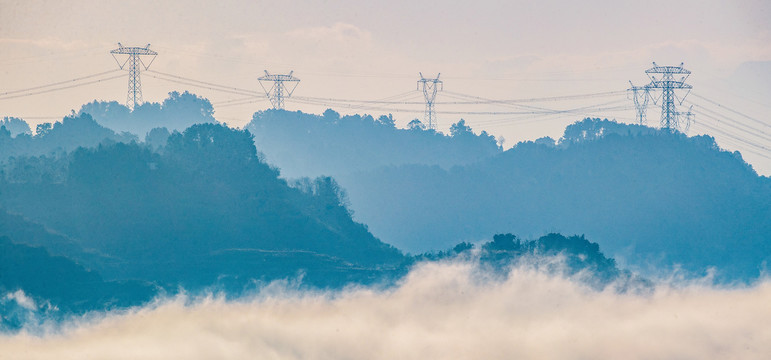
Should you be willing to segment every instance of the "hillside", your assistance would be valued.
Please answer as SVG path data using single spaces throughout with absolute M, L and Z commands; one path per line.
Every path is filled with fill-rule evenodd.
M 32 135 L 27 131 L 18 131 L 19 128 L 29 128 L 25 121 L 19 119 L 0 123 L 0 162 L 4 162 L 13 157 L 25 157 L 47 155 L 54 153 L 64 153 L 74 150 L 79 147 L 93 147 L 103 143 L 126 142 L 136 141 L 137 137 L 127 133 L 117 133 L 112 130 L 100 125 L 88 113 L 77 116 L 73 115 L 65 117 L 59 122 L 38 124 L 36 135 Z
M 159 153 L 141 144 L 114 143 L 89 149 L 81 148 L 65 156 L 27 161 L 26 172 L 7 170 L 1 185 L 0 204 L 9 211 L 23 216 L 69 238 L 79 246 L 104 255 L 84 264 L 109 280 L 135 279 L 193 286 L 207 286 L 218 282 L 237 288 L 252 281 L 299 276 L 303 271 L 309 284 L 324 286 L 354 281 L 370 281 L 383 271 L 399 265 L 404 258 L 400 252 L 374 238 L 363 225 L 354 222 L 345 206 L 342 189 L 330 178 L 308 179 L 291 187 L 279 177 L 279 172 L 261 161 L 249 132 L 230 129 L 220 124 L 193 125 L 182 133 L 173 133 Z M 45 168 L 63 161 L 65 165 L 52 168 L 53 176 L 36 176 L 35 164 Z M 55 246 L 38 242 L 34 245 Z
M 67 257 L 53 256 L 45 249 L 12 242 L 8 237 L 0 236 L 0 308 L 0 331 L 21 327 L 28 320 L 26 315 L 41 312 L 55 319 L 71 313 L 82 313 L 96 309 L 124 308 L 128 306 L 139 305 L 152 299 L 158 292 L 158 288 L 148 282 L 136 281 L 104 281 L 98 273 L 87 269 Z M 20 303 L 19 291 L 24 294 L 22 299 L 29 299 Z M 8 300 L 15 300 L 16 304 Z
M 89 114 L 101 125 L 119 132 L 128 132 L 142 138 L 154 128 L 166 128 L 172 131 L 182 131 L 193 124 L 214 123 L 218 122 L 213 117 L 213 108 L 209 100 L 186 91 L 181 93 L 175 91 L 170 93 L 168 97 L 159 103 L 147 102 L 143 103 L 132 110 L 124 105 L 115 101 L 96 101 L 81 106 L 78 115 Z
M 752 278 L 758 276 L 771 253 L 771 179 L 757 175 L 739 154 L 722 151 L 709 136 L 689 137 L 597 119 L 588 119 L 568 127 L 559 143 L 546 141 L 521 143 L 500 155 L 469 165 L 448 169 L 427 165 L 407 165 L 386 167 L 359 173 L 343 182 L 358 220 L 367 224 L 376 236 L 404 250 L 415 252 L 444 248 L 461 241 L 474 241 L 498 232 L 510 231 L 532 237 L 551 232 L 586 234 L 615 257 L 632 266 L 651 269 L 682 264 L 685 269 L 699 273 L 715 266 L 728 278 Z
M 255 113 L 252 120 L 245 128 L 254 134 L 257 147 L 264 154 L 267 161 L 281 169 L 283 175 L 290 178 L 306 176 L 330 175 L 339 180 L 354 172 L 373 169 L 383 166 L 407 164 L 423 164 L 436 165 L 446 168 L 462 164 L 468 164 L 497 154 L 501 151 L 494 137 L 484 132 L 476 134 L 461 120 L 452 126 L 451 133 L 447 135 L 425 128 L 418 120 L 414 120 L 408 129 L 397 129 L 391 116 L 381 116 L 376 119 L 369 115 L 351 115 L 342 117 L 334 111 L 328 110 L 321 116 L 299 112 L 290 112 L 282 110 L 267 110 Z

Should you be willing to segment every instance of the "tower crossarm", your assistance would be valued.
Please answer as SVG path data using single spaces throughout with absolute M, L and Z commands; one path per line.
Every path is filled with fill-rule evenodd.
M 110 53 L 115 54 L 138 55 L 152 55 L 154 56 L 159 54 L 157 52 L 149 49 L 150 44 L 143 48 L 141 47 L 122 47 L 122 46 L 117 49 L 111 50 Z
M 664 74 L 684 74 L 688 75 L 692 73 L 688 70 L 683 68 L 684 63 L 682 63 L 678 66 L 662 66 L 658 65 L 654 62 L 653 67 L 645 71 L 647 75 L 648 74 L 653 74 L 657 73 Z
M 270 101 L 274 109 L 284 109 L 284 99 L 291 96 L 296 88 L 301 79 L 293 76 L 293 70 L 288 74 L 271 74 L 266 70 L 264 70 L 265 75 L 258 78 L 260 84 Z M 272 82 L 272 86 L 268 89 L 262 84 L 267 81 Z M 286 83 L 292 83 L 292 87 L 287 87 Z
M 157 52 L 149 49 L 150 43 L 143 47 L 127 47 L 118 42 L 119 48 L 109 51 L 121 70 L 127 68 L 129 75 L 127 105 L 129 108 L 133 109 L 138 105 L 142 103 L 142 98 L 140 74 L 142 68 L 148 70 L 150 66 L 154 61 L 158 54 Z M 150 62 L 146 64 L 142 58 L 144 56 L 152 56 Z M 121 62 L 116 55 L 127 55 L 125 61 Z
M 685 83 L 683 78 L 683 80 L 653 80 L 649 84 L 640 88 L 655 89 L 665 88 L 680 89 L 692 89 L 692 85 Z

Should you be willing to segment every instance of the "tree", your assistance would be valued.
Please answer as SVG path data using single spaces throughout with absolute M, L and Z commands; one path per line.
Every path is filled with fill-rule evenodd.
M 23 120 L 19 118 L 11 117 L 4 117 L 0 122 L 0 126 L 4 126 L 10 132 L 13 137 L 23 134 L 31 135 L 31 131 L 29 125 Z
M 426 127 L 420 120 L 416 119 L 414 119 L 408 123 L 408 128 L 411 130 L 424 130 L 427 128 Z
M 145 143 L 153 149 L 157 149 L 161 148 L 165 146 L 170 135 L 171 135 L 167 128 L 163 127 L 158 128 L 154 128 L 146 135 L 145 139 Z
M 395 127 L 395 122 L 391 113 L 387 115 L 382 115 L 378 118 L 378 122 L 389 127 Z
M 473 134 L 473 133 L 470 127 L 465 124 L 465 120 L 464 119 L 460 119 L 457 123 L 451 125 L 450 130 L 450 132 L 453 137 L 466 135 L 469 134 Z
M 326 176 L 317 177 L 313 182 L 313 194 L 324 204 L 329 208 L 336 207 L 342 207 L 347 210 L 349 205 L 346 192 L 332 177 Z
M 36 128 L 36 136 L 38 137 L 42 137 L 44 136 L 52 130 L 52 124 L 47 122 L 48 123 L 42 123 L 37 125 Z
M 340 114 L 332 109 L 328 109 L 323 113 L 323 117 L 326 121 L 331 122 L 336 122 L 341 119 L 340 118 Z

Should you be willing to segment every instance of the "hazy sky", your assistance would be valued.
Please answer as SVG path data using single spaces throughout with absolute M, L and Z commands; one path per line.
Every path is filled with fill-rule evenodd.
M 748 116 L 738 118 L 762 136 L 748 139 L 755 147 L 715 132 L 718 142 L 726 148 L 769 153 L 771 133 L 768 126 L 771 104 L 771 2 L 761 0 L 707 1 L 503 1 L 443 2 L 421 1 L 163 1 L 0 1 L 0 116 L 20 116 L 32 123 L 55 120 L 93 99 L 126 101 L 126 78 L 34 96 L 2 100 L 2 93 L 66 80 L 118 68 L 108 52 L 120 42 L 129 46 L 150 46 L 161 54 L 150 69 L 218 84 L 261 91 L 257 79 L 264 69 L 279 73 L 291 70 L 302 80 L 294 96 L 362 100 L 379 99 L 415 90 L 419 71 L 432 76 L 441 71 L 445 92 L 439 94 L 437 102 L 459 100 L 449 95 L 459 93 L 494 99 L 517 99 L 615 91 L 629 88 L 628 79 L 642 85 L 648 80 L 644 72 L 655 61 L 660 64 L 684 64 L 694 73 L 689 79 L 695 94 L 722 104 L 723 108 L 696 97 L 688 97 L 694 104 L 731 115 L 726 107 Z M 506 137 L 509 146 L 518 141 L 547 135 L 558 138 L 565 125 L 590 115 L 634 121 L 634 109 L 623 93 L 612 96 L 532 103 L 543 108 L 562 110 L 608 103 L 605 111 L 588 110 L 548 116 L 471 114 L 452 114 L 447 112 L 486 112 L 517 111 L 489 105 L 438 105 L 440 131 L 463 116 L 475 129 Z M 142 80 L 145 101 L 161 101 L 170 90 L 190 90 L 213 101 L 217 119 L 236 126 L 245 125 L 253 112 L 270 106 L 267 101 L 234 106 L 216 105 L 242 96 L 169 82 L 144 74 Z M 319 113 L 329 106 L 342 113 L 394 113 L 398 126 L 423 115 L 421 105 L 377 105 L 378 108 L 351 109 L 328 104 L 310 105 L 288 100 L 287 109 Z M 716 120 L 717 115 L 707 112 L 711 117 L 698 115 L 690 135 L 716 128 L 742 138 L 747 134 Z M 761 173 L 771 174 L 771 160 L 743 151 L 745 156 Z M 649 123 L 658 125 L 659 113 L 654 107 L 648 112 Z M 408 101 L 422 101 L 417 91 Z

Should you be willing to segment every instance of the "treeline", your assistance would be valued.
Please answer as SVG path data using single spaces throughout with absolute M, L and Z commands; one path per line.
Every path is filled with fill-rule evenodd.
M 427 252 L 413 257 L 413 261 L 441 261 L 461 259 L 465 261 L 476 261 L 483 269 L 506 276 L 512 267 L 523 265 L 530 268 L 536 268 L 568 277 L 573 277 L 598 289 L 602 289 L 611 284 L 618 291 L 632 290 L 637 291 L 649 289 L 653 283 L 626 270 L 619 269 L 614 259 L 606 257 L 600 250 L 599 245 L 586 239 L 583 235 L 566 236 L 556 233 L 547 234 L 534 240 L 524 240 L 513 234 L 494 234 L 493 240 L 476 245 L 468 242 L 459 243 L 449 250 Z
M 472 164 L 448 169 L 427 165 L 408 165 L 385 167 L 357 174 L 344 182 L 358 220 L 367 224 L 376 236 L 407 251 L 418 252 L 447 247 L 456 242 L 478 239 L 495 232 L 508 231 L 534 236 L 549 232 L 584 233 L 616 257 L 621 257 L 632 266 L 652 270 L 681 266 L 686 270 L 701 273 L 714 266 L 724 279 L 752 279 L 765 272 L 764 264 L 771 256 L 771 179 L 758 175 L 738 154 L 721 150 L 710 136 L 688 137 L 634 125 L 626 125 L 599 119 L 587 119 L 568 127 L 560 141 L 542 139 L 536 142 L 524 142 L 501 154 Z
M 209 100 L 188 92 L 179 93 L 175 91 L 170 93 L 168 97 L 160 103 L 147 102 L 139 105 L 132 110 L 124 105 L 114 101 L 96 101 L 83 105 L 78 112 L 78 115 L 89 114 L 101 125 L 117 132 L 127 132 L 135 135 L 143 139 L 154 128 L 167 128 L 170 132 L 183 130 L 194 124 L 217 123 L 214 117 L 214 110 Z
M 280 110 L 267 110 L 255 113 L 251 121 L 246 127 L 255 137 L 255 144 L 265 155 L 267 161 L 281 168 L 283 175 L 289 178 L 307 176 L 330 175 L 340 180 L 350 174 L 389 165 L 412 164 L 428 164 L 448 168 L 456 165 L 467 164 L 498 154 L 501 150 L 495 138 L 485 132 L 476 135 L 463 119 L 451 126 L 450 135 L 428 129 L 418 120 L 413 120 L 407 129 L 396 128 L 393 116 L 349 115 L 343 116 L 332 110 L 328 110 L 322 115 L 318 115 Z
M 63 118 L 61 122 L 39 124 L 34 135 L 29 130 L 29 125 L 21 119 L 12 118 L 0 123 L 0 162 L 5 162 L 14 157 L 24 157 L 57 154 L 63 154 L 81 147 L 92 147 L 102 143 L 125 142 L 137 141 L 137 137 L 128 133 L 117 133 L 100 125 L 88 114 L 78 116 L 68 116 Z

